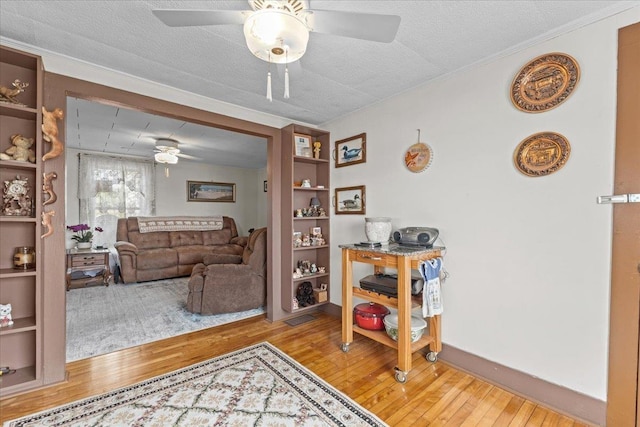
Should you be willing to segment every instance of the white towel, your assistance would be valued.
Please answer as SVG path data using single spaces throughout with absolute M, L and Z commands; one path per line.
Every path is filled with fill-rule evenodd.
M 423 290 L 422 294 L 423 296 L 422 313 L 423 317 L 431 317 L 442 314 L 443 308 L 441 290 L 440 276 L 443 261 L 441 257 L 438 257 L 433 259 L 422 261 L 419 266 L 419 270 L 424 280 Z

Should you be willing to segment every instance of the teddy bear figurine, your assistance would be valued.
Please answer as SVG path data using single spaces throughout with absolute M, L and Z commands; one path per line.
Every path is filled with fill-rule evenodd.
M 11 142 L 13 145 L 4 151 L 6 153 L 0 153 L 0 160 L 12 160 L 35 163 L 35 151 L 31 148 L 34 143 L 34 138 L 27 138 L 20 134 L 15 134 L 10 137 Z
M 12 308 L 11 304 L 0 304 L 0 327 L 10 326 L 13 325 L 12 315 L 11 314 Z

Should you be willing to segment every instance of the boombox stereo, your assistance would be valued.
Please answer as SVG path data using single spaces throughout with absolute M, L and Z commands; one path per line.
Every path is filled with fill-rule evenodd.
M 439 230 L 435 228 L 423 227 L 406 227 L 398 230 L 393 233 L 393 240 L 401 245 L 421 247 L 431 248 L 435 242 L 439 235 Z

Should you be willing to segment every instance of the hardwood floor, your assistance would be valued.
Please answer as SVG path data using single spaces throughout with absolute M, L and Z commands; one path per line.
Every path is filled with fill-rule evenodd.
M 61 384 L 0 400 L 0 418 L 2 422 L 137 382 L 259 342 L 268 341 L 276 346 L 392 426 L 508 426 L 581 427 L 587 425 L 559 414 L 455 369 L 440 361 L 433 364 L 425 360 L 423 352 L 413 353 L 413 366 L 406 384 L 399 384 L 394 380 L 395 351 L 357 334 L 348 354 L 340 351 L 341 337 L 340 319 L 321 313 L 315 313 L 315 320 L 295 326 L 290 326 L 283 322 L 270 323 L 262 316 L 71 363 L 67 364 L 68 380 Z

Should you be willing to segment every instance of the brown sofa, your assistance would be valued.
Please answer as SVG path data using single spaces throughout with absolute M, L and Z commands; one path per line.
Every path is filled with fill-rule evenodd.
M 206 315 L 244 311 L 264 306 L 266 302 L 266 258 L 267 228 L 261 228 L 254 231 L 250 235 L 242 256 L 224 255 L 206 255 L 202 263 L 198 264 L 194 267 L 188 284 L 189 292 L 187 299 L 187 309 L 191 312 Z
M 192 230 L 184 231 L 159 231 L 140 234 L 137 217 L 122 218 L 118 220 L 115 248 L 118 250 L 120 274 L 124 283 L 131 283 L 163 279 L 190 275 L 193 267 L 203 261 L 203 256 L 210 254 L 216 254 L 241 255 L 247 242 L 247 237 L 239 237 L 234 219 L 226 216 L 223 219 L 223 228 L 219 230 L 196 231 Z

